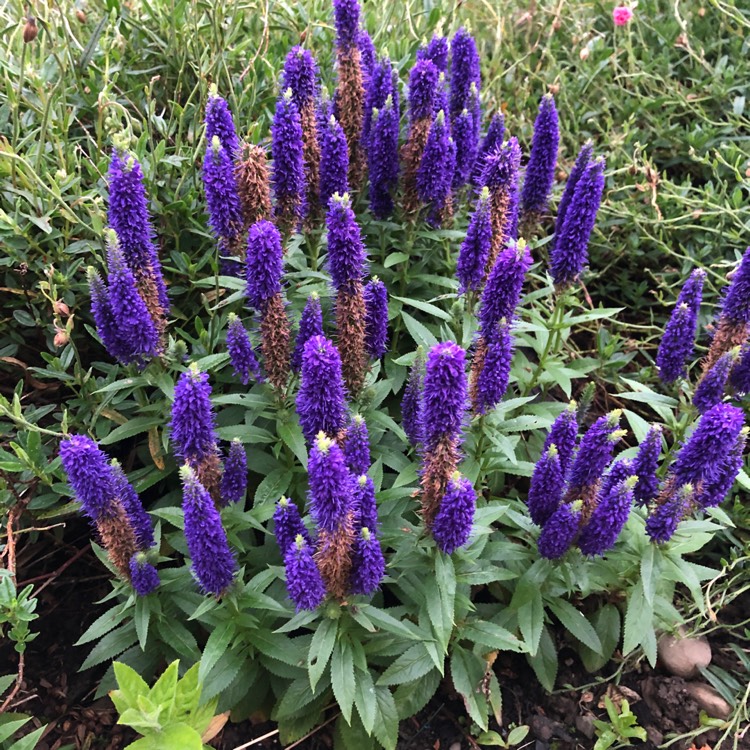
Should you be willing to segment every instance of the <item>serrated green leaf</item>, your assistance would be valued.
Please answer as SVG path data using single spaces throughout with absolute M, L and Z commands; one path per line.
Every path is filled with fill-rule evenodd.
M 44 726 L 40 727 L 29 734 L 15 741 L 13 745 L 8 750 L 34 750 L 41 739 L 47 727 L 45 724 Z
M 597 654 L 585 645 L 578 650 L 586 670 L 593 673 L 603 668 L 611 658 L 619 642 L 621 633 L 621 619 L 619 610 L 613 604 L 606 604 L 592 616 L 592 623 L 599 637 L 602 647 L 602 655 Z
M 198 676 L 199 682 L 204 682 L 206 677 L 221 658 L 227 650 L 235 634 L 236 630 L 234 622 L 230 621 L 226 621 L 213 630 L 211 632 L 206 642 L 200 662 Z
M 487 702 L 482 693 L 480 688 L 485 672 L 485 662 L 475 654 L 459 646 L 455 646 L 450 661 L 453 683 L 455 688 L 462 698 L 466 709 L 470 716 L 485 732 L 488 728 L 488 717 Z
M 421 643 L 417 643 L 410 647 L 393 662 L 388 667 L 378 680 L 378 685 L 398 685 L 416 680 L 434 669 L 433 661 Z
M 538 651 L 533 655 L 527 655 L 527 659 L 543 687 L 549 692 L 553 691 L 558 669 L 558 657 L 554 642 L 549 632 L 548 628 L 544 626 L 540 635 Z
M 324 618 L 317 627 L 311 641 L 307 663 L 310 687 L 314 691 L 327 666 L 335 645 L 339 621 L 331 618 Z
M 395 750 L 398 740 L 398 727 L 399 721 L 398 714 L 393 696 L 389 689 L 384 686 L 375 686 L 375 690 L 377 702 L 377 713 L 374 725 L 373 732 L 376 738 L 386 750 Z
M 331 658 L 331 682 L 334 695 L 346 721 L 350 724 L 355 692 L 355 678 L 352 649 L 348 639 L 339 639 L 335 645 Z
M 442 676 L 438 670 L 433 668 L 430 672 L 413 682 L 399 685 L 394 694 L 394 698 L 398 711 L 399 720 L 403 720 L 412 716 L 424 708 L 438 689 Z
M 491 649 L 520 652 L 528 651 L 527 645 L 506 629 L 487 621 L 478 620 L 464 625 L 460 631 L 460 637 Z
M 80 669 L 82 671 L 96 665 L 108 660 L 113 659 L 137 642 L 137 636 L 132 620 L 105 635 L 90 652 Z
M 107 611 L 97 618 L 87 629 L 74 645 L 79 646 L 100 638 L 120 624 L 128 615 L 128 611 L 122 605 L 118 604 Z
M 130 418 L 125 424 L 119 426 L 106 435 L 106 436 L 98 441 L 100 445 L 111 445 L 134 436 L 148 431 L 153 427 L 161 426 L 162 421 L 160 416 L 143 416 Z
M 578 640 L 596 653 L 602 656 L 602 647 L 598 635 L 590 622 L 586 619 L 585 615 L 564 599 L 556 598 L 547 599 L 548 608 L 555 614 L 566 629 Z
M 137 596 L 135 604 L 134 622 L 139 644 L 142 650 L 145 651 L 146 647 L 151 612 L 150 605 L 150 600 L 146 597 Z
M 653 612 L 644 596 L 642 582 L 639 580 L 632 589 L 628 598 L 628 603 L 624 621 L 623 644 L 623 654 L 627 655 L 643 642 L 648 630 L 653 631 Z
M 377 701 L 375 689 L 371 674 L 368 670 L 357 670 L 355 682 L 356 686 L 354 696 L 354 700 L 356 708 L 363 726 L 368 734 L 372 734 L 377 714 Z
M 307 468 L 307 450 L 305 440 L 298 422 L 287 422 L 283 423 L 279 422 L 277 425 L 277 432 L 284 444 L 288 446 L 304 468 Z

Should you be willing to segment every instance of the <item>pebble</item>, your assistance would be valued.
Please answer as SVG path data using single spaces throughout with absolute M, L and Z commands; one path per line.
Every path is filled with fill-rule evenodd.
M 685 688 L 688 694 L 698 706 L 706 712 L 710 717 L 725 720 L 728 718 L 731 712 L 731 707 L 727 701 L 723 699 L 717 691 L 712 687 L 704 683 L 696 682 L 686 683 Z
M 712 655 L 710 645 L 705 637 L 686 637 L 682 632 L 676 636 L 665 635 L 660 638 L 658 645 L 658 656 L 665 669 L 672 674 L 684 678 L 690 678 L 698 675 L 700 669 L 707 667 L 711 661 Z
M 595 732 L 594 717 L 590 715 L 578 715 L 575 720 L 575 724 L 578 731 L 589 739 L 593 738 Z
M 462 746 L 461 742 L 457 741 L 456 741 L 449 746 L 449 750 L 461 750 Z

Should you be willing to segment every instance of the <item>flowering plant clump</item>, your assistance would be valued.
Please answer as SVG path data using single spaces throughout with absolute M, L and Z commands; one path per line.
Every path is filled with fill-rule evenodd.
M 210 88 L 195 132 L 193 178 L 201 191 L 200 235 L 187 253 L 158 241 L 147 192 L 155 187 L 143 141 L 133 155 L 119 147 L 110 154 L 104 258 L 86 260 L 90 332 L 74 385 L 95 404 L 85 418 L 66 414 L 57 431 L 29 426 L 29 460 L 38 464 L 33 440 L 59 435 L 59 460 L 49 467 L 49 493 L 71 495 L 90 523 L 96 552 L 113 573 L 112 603 L 80 641 L 98 641 L 84 667 L 116 658 L 151 678 L 168 658 L 196 664 L 205 699 L 238 720 L 266 714 L 278 723 L 283 743 L 294 743 L 336 711 L 336 735 L 347 746 L 397 747 L 399 722 L 423 709 L 449 673 L 471 719 L 483 731 L 502 718 L 499 670 L 507 651 L 522 654 L 546 690 L 555 688 L 558 647 L 573 647 L 591 672 L 639 649 L 655 664 L 657 635 L 684 616 L 675 590 L 686 582 L 698 608 L 705 607 L 699 585 L 715 571 L 686 557 L 721 532 L 728 519 L 721 506 L 743 473 L 747 428 L 741 397 L 750 390 L 750 248 L 738 263 L 715 316 L 702 368 L 696 365 L 706 271 L 692 269 L 667 320 L 672 297 L 664 301 L 657 343 L 620 342 L 616 321 L 621 310 L 602 306 L 600 206 L 621 175 L 607 168 L 606 142 L 570 145 L 579 130 L 546 90 L 535 92 L 530 112 L 487 112 L 498 92 L 485 91 L 481 46 L 465 26 L 445 36 L 430 29 L 425 44 L 391 60 L 357 0 L 332 0 L 330 19 L 277 59 L 262 61 L 272 75 L 262 103 Z M 633 12 L 616 8 L 614 23 L 625 25 Z M 613 638 L 601 631 L 603 621 L 617 624 Z

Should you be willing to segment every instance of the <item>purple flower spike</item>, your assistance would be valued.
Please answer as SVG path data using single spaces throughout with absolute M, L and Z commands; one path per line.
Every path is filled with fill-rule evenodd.
M 298 535 L 285 554 L 284 558 L 288 592 L 298 611 L 303 610 L 314 610 L 324 601 L 326 594 L 325 586 L 314 560 L 311 546 L 302 535 Z
M 555 225 L 556 234 L 553 239 L 553 248 L 557 240 L 557 234 L 561 229 L 564 224 L 565 219 L 577 185 L 586 168 L 592 160 L 593 154 L 593 143 L 587 142 L 581 149 L 578 155 L 575 163 L 567 179 L 564 191 L 559 204 Z
M 705 374 L 696 389 L 693 398 L 693 404 L 700 413 L 704 413 L 722 401 L 731 370 L 736 362 L 739 351 L 735 349 L 722 355 L 716 362 Z
M 497 256 L 510 239 L 514 238 L 518 219 L 518 174 L 521 157 L 521 152 L 517 140 L 512 137 L 497 150 L 485 158 L 485 170 L 483 176 L 483 184 L 489 188 L 491 199 L 491 210 L 493 229 L 493 242 L 489 262 L 491 269 Z
M 424 383 L 424 359 L 423 352 L 420 346 L 417 352 L 417 356 L 410 370 L 408 379 L 405 387 L 401 405 L 402 417 L 402 426 L 411 445 L 415 448 L 424 441 L 424 436 L 422 424 L 422 398 Z
M 657 473 L 661 448 L 661 442 L 662 430 L 660 426 L 655 425 L 650 428 L 640 447 L 633 465 L 633 474 L 637 475 L 638 481 L 634 489 L 634 498 L 637 504 L 644 505 L 652 501 L 657 495 L 659 484 Z
M 455 120 L 464 108 L 471 107 L 471 87 L 474 83 L 478 89 L 481 85 L 480 66 L 480 60 L 474 39 L 464 28 L 460 28 L 454 36 L 451 42 L 451 76 L 450 109 L 451 119 Z
M 311 443 L 320 430 L 331 437 L 336 437 L 346 424 L 346 404 L 340 355 L 333 343 L 321 335 L 311 337 L 305 345 L 302 359 L 301 374 L 301 382 L 296 403 L 301 429 L 307 441 Z
M 369 194 L 371 210 L 376 217 L 382 219 L 390 215 L 393 211 L 394 206 L 392 197 L 398 181 L 399 167 L 399 154 L 398 150 L 399 128 L 398 112 L 391 94 L 389 94 L 382 108 L 372 110 L 371 129 L 367 147 L 368 165 L 370 176 L 370 189 Z
M 357 476 L 366 474 L 371 464 L 368 429 L 364 419 L 361 415 L 355 415 L 349 424 L 343 444 L 344 453 L 347 465 L 352 473 Z
M 430 41 L 425 47 L 421 47 L 417 52 L 417 60 L 430 60 L 437 68 L 440 72 L 447 73 L 448 69 L 449 45 L 447 38 L 434 34 Z
M 457 263 L 456 275 L 460 283 L 460 292 L 477 291 L 481 288 L 492 242 L 492 230 L 489 189 L 484 187 L 477 201 L 475 210 L 471 218 L 464 241 L 461 246 Z
M 332 196 L 338 193 L 343 195 L 349 191 L 348 178 L 349 161 L 347 140 L 343 128 L 332 114 L 320 134 L 320 196 L 321 204 L 327 207 Z
M 550 560 L 560 559 L 571 546 L 575 540 L 580 526 L 581 513 L 576 504 L 562 504 L 551 516 L 543 528 L 538 540 L 538 549 L 541 556 Z
M 467 380 L 465 370 L 465 350 L 453 342 L 438 343 L 430 349 L 426 362 L 421 416 L 426 451 L 431 451 L 443 437 L 458 438 L 461 432 L 466 409 L 467 393 Z
M 333 0 L 333 5 L 336 33 L 337 46 L 346 50 L 358 46 L 360 29 L 360 9 L 359 0 Z
M 446 554 L 451 554 L 457 549 L 465 545 L 469 541 L 476 505 L 476 494 L 469 480 L 455 472 L 449 481 L 438 512 L 433 523 L 432 530 L 433 536 L 439 548 Z
M 216 91 L 210 91 L 205 114 L 206 141 L 211 144 L 214 137 L 218 137 L 221 144 L 233 161 L 239 153 L 239 141 L 230 109 L 225 99 L 217 95 Z
M 711 481 L 703 485 L 697 499 L 702 508 L 713 507 L 723 502 L 731 489 L 739 472 L 743 468 L 744 460 L 743 455 L 748 434 L 748 427 L 743 427 L 739 434 L 731 451 L 722 464 L 718 475 Z
M 312 292 L 308 298 L 300 320 L 299 329 L 291 362 L 292 368 L 295 372 L 299 372 L 302 366 L 304 347 L 308 340 L 314 336 L 323 336 L 323 324 L 321 304 L 319 296 L 317 292 Z
M 431 207 L 430 222 L 439 226 L 444 209 L 450 211 L 450 201 L 451 189 L 456 160 L 456 147 L 445 119 L 445 114 L 442 110 L 437 113 L 430 130 L 417 174 L 417 188 L 419 200 Z
M 449 103 L 448 92 L 445 73 L 439 72 L 438 83 L 433 106 L 434 114 L 436 115 L 441 111 L 447 114 L 449 111 Z M 449 131 L 452 129 L 449 125 Z
M 553 443 L 557 448 L 560 459 L 560 465 L 563 477 L 567 474 L 575 450 L 578 433 L 577 412 L 577 405 L 575 401 L 571 401 L 566 408 L 556 419 L 550 429 L 544 444 L 545 452 Z
M 126 262 L 136 278 L 139 291 L 148 304 L 152 290 L 156 293 L 152 302 L 160 307 L 162 315 L 169 311 L 169 300 L 156 247 L 153 240 L 154 234 L 150 219 L 141 166 L 133 156 L 125 152 L 119 153 L 115 149 L 112 156 L 108 177 L 109 181 L 109 205 L 108 220 L 110 225 L 115 231 Z
M 149 515 L 145 510 L 139 497 L 135 490 L 128 480 L 120 465 L 115 459 L 111 462 L 114 496 L 122 504 L 134 533 L 137 550 L 145 551 L 154 546 L 155 542 L 151 520 Z
M 345 523 L 354 510 L 354 498 L 356 481 L 347 467 L 344 454 L 339 446 L 321 431 L 314 441 L 310 455 L 308 468 L 310 491 L 310 511 L 319 531 L 334 533 Z
M 218 512 L 208 492 L 200 482 L 192 468 L 186 463 L 180 470 L 183 487 L 183 506 L 185 525 L 184 530 L 191 561 L 191 567 L 196 579 L 205 593 L 220 597 L 232 583 L 237 566 Z
M 277 504 L 273 517 L 276 540 L 283 559 L 287 551 L 294 543 L 297 537 L 301 535 L 306 542 L 310 544 L 310 537 L 302 521 L 297 505 L 290 498 L 282 497 Z
M 216 452 L 216 442 L 215 423 L 210 399 L 211 387 L 208 381 L 208 373 L 200 372 L 194 363 L 190 369 L 182 373 L 175 387 L 171 423 L 171 441 L 176 455 L 194 466 L 212 457 Z
M 354 282 L 360 281 L 366 270 L 366 255 L 361 236 L 361 231 L 357 223 L 348 194 L 333 196 L 330 201 L 326 221 L 328 233 L 328 266 L 333 283 L 337 290 L 348 290 Z
M 570 470 L 569 487 L 570 497 L 578 498 L 585 488 L 595 485 L 604 472 L 611 460 L 613 451 L 615 445 L 623 435 L 624 431 L 618 429 L 621 410 L 616 410 L 597 419 L 587 431 L 581 440 L 579 448 Z
M 203 182 L 206 195 L 210 226 L 215 236 L 228 242 L 232 242 L 242 230 L 242 216 L 241 207 L 232 158 L 229 152 L 222 146 L 219 136 L 215 135 L 209 144 L 203 164 Z
M 360 52 L 363 80 L 365 91 L 367 91 L 376 65 L 377 57 L 373 42 L 368 32 L 364 29 L 360 29 L 358 36 L 358 47 Z
M 556 229 L 555 244 L 550 253 L 550 266 L 555 286 L 566 286 L 573 283 L 584 269 L 588 261 L 588 244 L 602 198 L 604 187 L 604 160 L 600 158 L 589 163 L 577 183 L 562 226 Z
M 282 90 L 291 89 L 293 99 L 298 111 L 311 104 L 315 101 L 317 95 L 318 79 L 318 72 L 315 60 L 311 52 L 299 46 L 295 46 L 288 53 L 285 61 L 282 79 Z
M 134 363 L 141 367 L 160 352 L 161 348 L 157 329 L 146 305 L 138 290 L 135 277 L 127 263 L 116 236 L 111 229 L 108 233 L 108 292 L 107 296 L 118 339 L 117 349 L 124 364 Z
M 706 274 L 702 269 L 696 269 L 691 275 L 683 287 L 659 345 L 656 362 L 661 380 L 665 383 L 672 383 L 687 374 L 687 364 L 692 359 L 703 286 Z
M 702 481 L 712 483 L 721 474 L 723 462 L 730 453 L 744 424 L 744 415 L 742 409 L 726 404 L 719 404 L 708 410 L 700 419 L 696 428 L 682 446 L 672 467 L 671 472 L 674 476 L 678 486 L 687 483 L 699 488 Z
M 127 352 L 123 350 L 123 343 L 120 339 L 117 330 L 117 324 L 109 300 L 109 293 L 106 285 L 99 273 L 90 265 L 87 269 L 87 276 L 89 284 L 91 300 L 91 311 L 96 327 L 97 333 L 108 354 L 117 360 L 122 361 L 128 358 Z
M 436 66 L 429 60 L 416 61 L 410 73 L 408 94 L 409 114 L 409 122 L 413 124 L 417 121 L 433 117 L 434 103 L 439 81 L 439 72 Z
M 633 501 L 633 491 L 637 480 L 637 476 L 631 476 L 614 485 L 599 498 L 591 516 L 581 533 L 577 544 L 584 555 L 600 556 L 613 547 L 622 529 L 627 521 Z
M 521 240 L 517 242 L 511 240 L 498 256 L 490 272 L 482 297 L 479 318 L 482 334 L 488 341 L 502 318 L 510 322 L 515 318 L 515 310 L 519 303 L 525 276 L 533 261 L 528 246 Z
M 505 132 L 504 117 L 501 113 L 495 113 L 490 122 L 487 133 L 479 148 L 472 178 L 473 184 L 478 187 L 483 185 L 483 178 L 486 165 L 486 160 L 488 156 L 496 151 L 502 146 Z
M 244 448 L 238 437 L 232 440 L 226 460 L 220 486 L 220 496 L 223 504 L 227 505 L 231 503 L 243 503 L 245 499 L 247 490 L 247 456 Z
M 86 515 L 94 521 L 111 516 L 113 500 L 115 496 L 115 482 L 113 472 L 106 455 L 91 438 L 84 435 L 72 435 L 67 439 L 63 440 L 60 445 L 60 456 L 62 465 L 77 500 L 81 505 Z
M 156 568 L 146 560 L 146 556 L 142 551 L 132 556 L 130 562 L 130 577 L 133 588 L 138 596 L 146 596 L 159 587 L 160 582 Z
M 367 527 L 363 527 L 360 532 L 354 544 L 352 556 L 351 589 L 353 593 L 368 596 L 372 595 L 378 588 L 385 573 L 385 561 L 380 544 L 374 533 Z
M 357 519 L 356 528 L 360 529 L 365 527 L 369 529 L 372 533 L 376 533 L 378 526 L 377 506 L 375 492 L 374 484 L 371 478 L 365 474 L 363 474 L 357 477 L 357 481 L 355 487 L 354 501 L 357 513 Z
M 388 294 L 385 284 L 376 276 L 364 286 L 364 297 L 366 309 L 365 326 L 365 343 L 368 354 L 374 359 L 380 359 L 387 352 L 388 336 Z
M 508 388 L 513 353 L 514 339 L 507 321 L 504 317 L 499 323 L 497 327 L 485 341 L 486 350 L 484 352 L 481 368 L 478 372 L 474 397 L 474 408 L 476 413 L 484 414 L 492 410 L 499 404 Z
M 740 351 L 740 355 L 731 372 L 729 381 L 732 388 L 737 394 L 742 395 L 747 394 L 750 390 L 750 345 L 746 345 Z M 93 308 L 93 293 L 92 295 L 92 310 Z M 104 340 L 100 332 L 100 337 Z
M 679 523 L 691 506 L 694 498 L 694 486 L 688 483 L 683 486 L 663 503 L 656 506 L 646 521 L 646 532 L 653 543 L 665 543 L 673 536 Z
M 246 271 L 247 277 L 247 294 L 250 304 L 262 312 L 273 297 L 282 290 L 281 279 L 283 272 L 283 250 L 281 236 L 276 226 L 269 221 L 263 219 L 251 226 L 248 234 Z
M 553 443 L 547 447 L 534 468 L 527 497 L 527 503 L 532 522 L 543 527 L 557 509 L 562 498 L 564 486 L 564 475 L 557 446 Z
M 294 227 L 298 221 L 306 216 L 305 192 L 304 142 L 299 110 L 294 102 L 292 90 L 287 88 L 277 101 L 272 127 L 273 186 L 276 200 L 275 215 L 285 229 Z
M 369 144 L 369 137 L 371 130 L 373 113 L 373 109 L 382 110 L 389 96 L 393 96 L 393 77 L 394 71 L 389 57 L 384 57 L 374 65 L 372 73 L 366 92 L 362 139 L 364 144 Z
M 535 123 L 531 151 L 521 195 L 521 205 L 523 213 L 527 215 L 540 215 L 545 213 L 549 196 L 553 185 L 559 144 L 559 129 L 558 116 L 553 96 L 548 94 L 543 97 Z
M 474 115 L 470 110 L 464 109 L 452 124 L 452 132 L 456 147 L 456 162 L 452 186 L 454 190 L 459 190 L 469 181 L 477 156 L 478 145 L 477 141 Z
M 735 324 L 742 324 L 746 325 L 750 323 L 750 247 L 748 247 L 732 277 L 731 283 L 722 304 L 721 317 Z
M 603 478 L 600 488 L 599 496 L 602 497 L 609 493 L 620 483 L 635 475 L 633 461 L 621 458 L 612 463 Z
M 252 378 L 260 382 L 262 378 L 260 367 L 253 347 L 248 334 L 238 316 L 231 312 L 228 319 L 227 342 L 227 347 L 234 373 L 245 386 Z

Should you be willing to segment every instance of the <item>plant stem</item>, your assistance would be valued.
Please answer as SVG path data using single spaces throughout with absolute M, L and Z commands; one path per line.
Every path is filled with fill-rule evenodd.
M 545 368 L 547 358 L 551 352 L 556 352 L 560 345 L 561 334 L 567 297 L 567 290 L 556 296 L 553 310 L 550 318 L 549 333 L 546 343 L 537 365 L 528 384 L 524 388 L 523 395 L 527 396 L 536 385 Z

